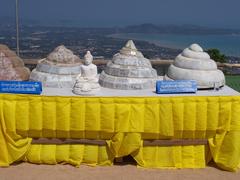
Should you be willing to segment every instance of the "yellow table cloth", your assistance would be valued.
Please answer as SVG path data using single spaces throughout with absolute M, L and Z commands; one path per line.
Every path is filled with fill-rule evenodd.
M 22 160 L 34 163 L 45 163 L 49 164 L 64 163 L 68 163 L 78 166 L 82 163 L 93 165 L 111 165 L 115 157 L 119 157 L 129 155 L 133 156 L 139 166 L 145 167 L 166 168 L 196 168 L 205 167 L 206 163 L 213 158 L 217 165 L 224 170 L 235 171 L 240 167 L 240 96 L 208 97 L 199 97 L 195 96 L 189 97 L 70 97 L 50 96 L 24 95 L 16 95 L 0 94 L 0 166 L 9 166 L 11 163 Z M 107 140 L 107 146 L 81 145 L 31 145 L 31 137 L 42 138 L 63 138 L 96 139 Z M 205 138 L 209 140 L 209 145 L 158 147 L 143 146 L 143 140 L 154 139 L 203 139 Z

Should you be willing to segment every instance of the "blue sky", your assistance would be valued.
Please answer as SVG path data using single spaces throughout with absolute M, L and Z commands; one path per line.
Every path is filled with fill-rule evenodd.
M 214 27 L 236 28 L 240 28 L 240 0 L 19 0 L 20 6 L 20 16 L 24 19 L 31 19 L 47 23 L 52 23 L 64 20 L 70 21 L 84 27 L 89 26 L 121 26 L 133 24 L 149 23 L 160 24 L 175 24 L 179 25 L 186 24 L 191 24 Z M 0 0 L 0 17 L 6 17 L 4 16 L 13 17 L 14 15 L 14 6 L 15 0 Z

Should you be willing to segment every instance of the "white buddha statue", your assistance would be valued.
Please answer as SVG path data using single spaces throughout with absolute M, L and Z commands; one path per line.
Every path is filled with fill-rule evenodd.
M 93 58 L 93 57 L 90 52 L 91 51 L 87 51 L 86 55 L 84 57 L 84 63 L 85 64 L 81 65 L 81 74 L 78 75 L 76 79 L 76 82 L 73 88 L 73 93 L 78 94 L 88 94 L 95 93 L 93 92 L 100 89 L 100 86 L 98 82 L 97 67 L 96 65 L 92 64 Z

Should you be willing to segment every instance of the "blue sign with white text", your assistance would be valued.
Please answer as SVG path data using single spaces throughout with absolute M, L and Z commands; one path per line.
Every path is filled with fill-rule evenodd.
M 178 80 L 174 81 L 157 81 L 156 84 L 156 93 L 159 94 L 166 94 L 183 93 L 196 93 L 197 89 L 197 85 L 196 81 L 192 80 Z
M 0 93 L 6 93 L 23 94 L 41 94 L 42 90 L 42 83 L 40 82 L 21 81 L 20 81 L 0 81 Z

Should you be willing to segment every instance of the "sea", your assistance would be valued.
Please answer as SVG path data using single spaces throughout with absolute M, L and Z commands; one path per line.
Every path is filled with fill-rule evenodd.
M 228 56 L 240 57 L 240 34 L 215 35 L 200 35 L 168 34 L 153 34 L 131 33 L 123 33 L 125 34 L 119 33 L 121 34 L 115 34 L 111 35 L 111 37 L 123 39 L 141 40 L 146 41 L 153 43 L 162 47 L 165 47 L 177 49 L 183 49 L 194 43 L 197 43 L 205 50 L 212 48 L 216 48 L 220 50 L 221 52 L 222 53 Z

